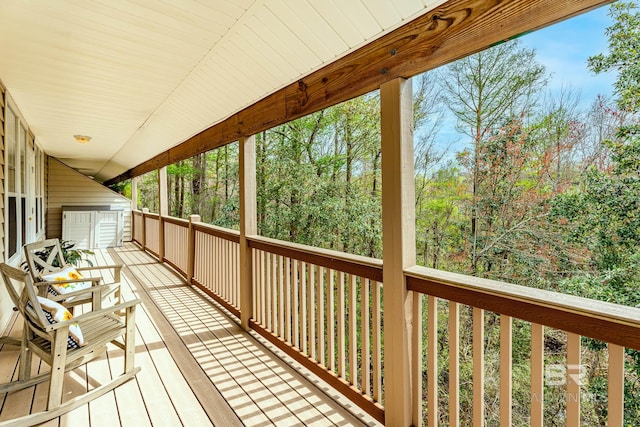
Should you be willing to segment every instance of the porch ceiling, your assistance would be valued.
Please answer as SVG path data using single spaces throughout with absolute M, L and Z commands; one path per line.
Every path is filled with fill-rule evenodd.
M 20 109 L 40 145 L 49 154 L 99 181 L 107 180 L 180 143 L 275 91 L 438 6 L 443 0 L 134 0 L 1 0 L 0 5 L 0 77 Z M 73 139 L 76 134 L 92 136 L 91 142 L 81 145 Z

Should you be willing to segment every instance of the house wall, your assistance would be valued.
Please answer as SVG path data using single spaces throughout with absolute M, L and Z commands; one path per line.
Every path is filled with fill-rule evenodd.
M 53 158 L 49 156 L 46 163 L 47 177 L 46 181 L 48 198 L 47 197 L 46 224 L 47 238 L 62 238 L 62 206 L 68 206 L 108 205 L 113 209 L 122 209 L 124 213 L 124 241 L 131 241 L 131 221 L 132 215 L 131 200 L 111 190 Z

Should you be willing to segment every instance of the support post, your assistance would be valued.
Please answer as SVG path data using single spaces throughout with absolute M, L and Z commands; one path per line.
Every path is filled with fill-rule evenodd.
M 138 176 L 131 178 L 131 191 L 132 209 L 134 210 L 138 210 L 138 186 L 139 178 Z
M 188 240 L 188 247 L 187 274 L 187 284 L 193 284 L 193 280 L 195 268 L 195 230 L 193 224 L 201 221 L 200 215 L 190 215 L 189 219 Z
M 385 425 L 408 426 L 412 424 L 411 395 L 411 356 L 410 341 L 412 326 L 412 294 L 407 290 L 404 275 L 404 269 L 415 265 L 416 258 L 415 239 L 415 196 L 412 121 L 412 85 L 410 80 L 399 78 L 383 84 L 380 88 L 381 110 L 382 170 L 383 263 L 384 320 L 385 402 Z
M 163 218 L 169 215 L 168 204 L 168 194 L 167 171 L 167 167 L 165 166 L 158 170 L 158 190 L 159 197 L 158 201 L 159 205 L 159 234 L 158 232 L 159 240 L 159 261 L 163 263 L 165 256 L 164 222 Z
M 257 233 L 257 226 L 256 153 L 255 135 L 239 139 L 240 217 L 240 299 L 241 325 L 244 330 L 250 330 L 249 321 L 253 316 L 252 258 L 251 250 L 246 237 Z
M 139 206 L 138 205 L 138 185 L 139 177 L 138 176 L 131 178 L 131 207 L 133 211 L 137 211 Z M 136 230 L 135 221 L 135 216 L 132 214 L 131 220 L 132 224 L 132 237 L 135 241 L 135 235 L 141 235 L 140 230 Z M 142 233 L 144 230 L 142 227 Z

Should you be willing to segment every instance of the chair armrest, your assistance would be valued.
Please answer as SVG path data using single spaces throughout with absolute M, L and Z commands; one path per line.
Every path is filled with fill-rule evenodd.
M 103 269 L 120 269 L 124 266 L 121 264 L 116 264 L 114 265 L 104 265 L 96 266 L 82 267 L 76 268 L 76 271 L 98 270 Z
M 56 296 L 50 295 L 46 297 L 52 300 L 64 304 L 63 301 L 73 297 L 88 297 L 94 294 L 103 292 L 105 288 L 110 289 L 116 285 L 110 284 L 102 284 L 98 286 L 92 286 L 88 288 L 65 293 Z
M 72 279 L 61 281 L 40 281 L 34 282 L 34 286 L 39 287 L 60 284 L 65 283 L 77 283 L 92 282 L 95 286 L 99 285 L 102 278 L 98 277 L 86 277 L 88 278 L 76 279 Z
M 87 271 L 96 270 L 113 269 L 114 271 L 114 282 L 120 282 L 121 269 L 123 268 L 123 264 L 117 264 L 113 265 L 85 267 L 76 268 L 76 271 Z
M 139 298 L 134 300 L 128 301 L 123 303 L 82 314 L 69 320 L 48 325 L 44 329 L 47 331 L 51 331 L 77 323 L 81 326 L 84 321 L 110 314 L 117 314 L 118 311 L 125 310 L 129 310 L 142 302 Z

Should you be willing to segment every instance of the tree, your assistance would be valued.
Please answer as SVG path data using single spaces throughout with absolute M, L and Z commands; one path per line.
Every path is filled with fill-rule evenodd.
M 596 73 L 606 72 L 615 69 L 619 73 L 614 84 L 615 92 L 620 110 L 640 111 L 640 11 L 634 2 L 616 2 L 611 5 L 609 14 L 615 21 L 613 25 L 607 28 L 606 33 L 609 39 L 609 52 L 605 54 L 599 54 L 589 58 L 588 63 L 589 68 Z
M 636 275 L 640 264 L 640 204 L 637 199 L 640 192 L 640 65 L 640 13 L 635 3 L 613 3 L 610 9 L 610 14 L 616 22 L 606 30 L 609 40 L 609 53 L 592 56 L 588 62 L 591 69 L 597 73 L 615 69 L 619 72 L 614 84 L 618 110 L 601 102 L 600 107 L 601 116 L 616 124 L 617 130 L 600 139 L 602 146 L 599 152 L 607 152 L 606 163 L 592 162 L 584 173 L 579 187 L 556 198 L 553 203 L 552 215 L 557 222 L 565 227 L 567 240 L 585 252 L 590 262 L 590 269 L 559 282 L 560 291 L 632 306 L 640 305 L 640 281 Z M 625 425 L 639 425 L 640 402 L 637 398 L 640 387 L 638 380 L 640 373 L 640 352 L 627 349 L 625 383 Z M 602 343 L 587 340 L 587 346 L 596 357 L 603 349 Z M 603 382 L 596 376 L 587 384 L 590 391 L 598 393 Z M 606 408 L 600 410 L 606 420 Z
M 537 94 L 547 81 L 544 67 L 535 61 L 535 51 L 521 48 L 517 41 L 510 41 L 457 61 L 444 68 L 440 80 L 442 84 L 447 104 L 457 119 L 457 129 L 471 138 L 470 150 L 465 155 L 469 172 L 469 179 L 472 194 L 470 210 L 471 215 L 470 232 L 470 264 L 471 274 L 478 274 L 478 262 L 483 249 L 479 246 L 483 238 L 481 220 L 493 220 L 479 215 L 481 184 L 480 178 L 481 154 L 489 136 L 496 132 L 507 120 L 523 118 L 535 103 Z
M 640 190 L 640 122 L 638 114 L 640 108 L 640 14 L 635 3 L 613 3 L 610 8 L 610 14 L 616 22 L 606 30 L 609 40 L 609 53 L 596 55 L 588 59 L 589 66 L 596 74 L 616 68 L 618 75 L 615 83 L 617 102 L 622 111 L 603 106 L 604 112 L 615 119 L 618 128 L 614 136 L 601 142 L 612 158 L 606 168 L 591 167 L 586 171 L 581 188 L 557 198 L 554 211 L 557 217 L 568 222 L 568 236 L 574 243 L 587 245 L 592 255 L 592 263 L 599 272 L 612 271 L 627 264 L 634 254 L 639 253 L 638 242 L 640 238 L 640 206 L 637 201 Z

